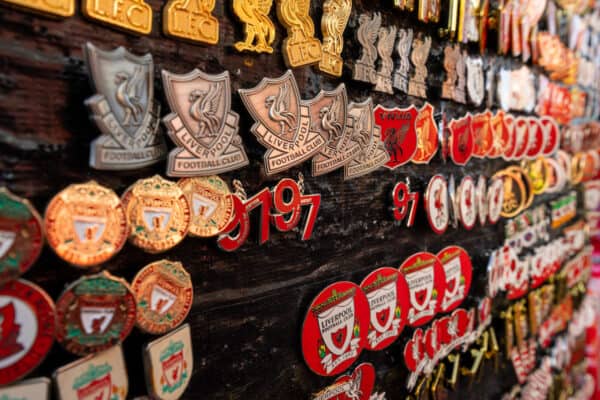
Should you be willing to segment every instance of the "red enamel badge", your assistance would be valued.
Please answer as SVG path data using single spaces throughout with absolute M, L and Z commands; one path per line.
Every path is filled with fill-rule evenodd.
M 471 121 L 471 128 L 473 135 L 473 157 L 479 158 L 483 158 L 487 156 L 491 149 L 493 144 L 493 135 L 491 123 L 492 114 L 489 110 L 485 112 L 473 115 Z
M 406 323 L 409 305 L 408 292 L 408 287 L 403 275 L 398 272 L 398 270 L 390 267 L 382 267 L 372 272 L 362 281 L 361 286 L 369 302 L 370 314 L 370 321 L 366 347 L 370 350 L 381 350 L 387 347 L 395 341 L 402 331 Z
M 449 205 L 448 186 L 445 178 L 441 175 L 435 175 L 430 180 L 425 193 L 424 203 L 427 216 L 430 226 L 435 233 L 442 234 L 446 231 L 449 221 Z
M 434 111 L 434 107 L 426 102 L 420 110 L 416 121 L 417 143 L 417 149 L 412 159 L 412 163 L 423 164 L 428 164 L 438 150 L 438 129 L 433 117 Z
M 412 372 L 417 372 L 419 367 L 422 362 L 425 355 L 425 350 L 423 342 L 423 332 L 420 328 L 415 330 L 412 337 L 406 344 L 404 348 L 404 356 L 405 364 L 408 370 Z
M 441 307 L 441 299 L 443 299 L 445 291 L 443 267 L 438 259 L 434 254 L 426 252 L 419 252 L 406 259 L 399 269 L 404 276 L 408 285 L 409 299 L 410 304 L 408 312 L 408 325 L 414 327 L 420 326 L 430 321 L 435 315 Z
M 493 179 L 488 189 L 487 195 L 488 211 L 488 219 L 491 224 L 495 224 L 499 219 L 501 217 L 502 207 L 504 199 L 504 185 L 502 179 Z
M 508 161 L 513 159 L 516 148 L 516 143 L 515 120 L 513 115 L 509 114 L 505 114 L 503 119 L 507 130 L 508 138 L 505 149 L 504 148 L 503 158 Z
M 380 127 L 381 133 L 381 138 L 390 157 L 389 161 L 384 165 L 388 168 L 392 170 L 410 161 L 417 149 L 416 121 L 418 113 L 417 109 L 413 106 L 403 109 L 398 108 L 388 109 L 378 104 L 374 111 L 375 123 Z
M 318 375 L 327 376 L 335 376 L 347 369 L 358 357 L 366 345 L 369 322 L 369 307 L 367 298 L 359 286 L 351 282 L 343 281 L 329 285 L 312 302 L 304 321 L 302 333 L 302 350 L 305 361 L 310 369 Z
M 477 209 L 477 213 L 479 217 L 479 221 L 482 226 L 486 224 L 489 209 L 487 199 L 487 182 L 486 178 L 482 175 L 480 175 L 477 182 L 476 189 Z
M 453 162 L 458 165 L 465 165 L 471 157 L 473 153 L 474 142 L 471 127 L 471 115 L 469 114 L 459 119 L 453 119 L 448 125 L 449 135 L 450 155 Z
M 488 154 L 488 158 L 497 158 L 503 155 L 506 148 L 509 144 L 509 134 L 508 129 L 504 120 L 504 112 L 500 109 L 492 118 L 490 123 L 493 136 L 493 143 L 489 153 Z
M 529 117 L 527 120 L 529 124 L 529 142 L 526 154 L 527 158 L 531 159 L 535 159 L 539 155 L 540 155 L 545 147 L 545 136 L 544 131 L 540 122 L 537 118 L 533 117 Z
M 471 260 L 467 252 L 462 248 L 458 246 L 449 246 L 438 252 L 437 257 L 442 265 L 445 277 L 445 287 L 444 296 L 441 303 L 441 312 L 450 312 L 460 305 L 467 296 L 469 291 L 472 279 L 472 265 Z
M 542 116 L 539 121 L 541 126 L 544 131 L 545 141 L 545 145 L 543 149 L 543 155 L 548 156 L 554 154 L 558 148 L 560 141 L 560 131 L 558 126 L 556 122 L 553 118 L 546 116 Z
M 339 377 L 334 383 L 321 391 L 313 397 L 313 400 L 369 400 L 373 390 L 375 381 L 375 371 L 373 365 L 369 363 L 363 363 L 358 365 L 352 374 Z
M 514 124 L 515 138 L 515 151 L 513 155 L 513 159 L 520 160 L 524 157 L 529 145 L 529 123 L 527 117 L 517 117 Z
M 473 228 L 477 219 L 477 209 L 476 188 L 473 179 L 469 176 L 465 176 L 458 187 L 457 196 L 459 218 L 464 228 L 468 230 Z

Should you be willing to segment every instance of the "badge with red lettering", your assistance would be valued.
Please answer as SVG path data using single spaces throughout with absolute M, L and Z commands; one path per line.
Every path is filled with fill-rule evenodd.
M 19 279 L 8 283 L 0 288 L 0 385 L 6 385 L 22 378 L 36 368 L 43 360 L 51 348 L 54 340 L 55 324 L 55 307 L 53 302 L 46 292 L 36 285 L 25 280 Z
M 473 157 L 479 158 L 483 158 L 487 156 L 491 149 L 493 144 L 493 136 L 491 124 L 491 113 L 489 110 L 485 112 L 473 115 L 471 121 L 471 128 L 473 135 Z
M 504 120 L 504 111 L 498 110 L 495 115 L 491 118 L 490 124 L 493 137 L 493 143 L 491 148 L 488 154 L 488 158 L 497 158 L 503 155 L 505 150 L 509 144 L 509 135 L 508 128 Z
M 505 114 L 504 119 L 508 134 L 508 141 L 503 154 L 503 158 L 507 161 L 513 160 L 517 144 L 516 137 L 515 120 L 513 115 L 509 114 Z
M 519 160 L 523 159 L 526 153 L 529 146 L 529 123 L 527 118 L 519 116 L 515 120 L 514 124 L 515 136 L 515 148 L 513 156 L 513 159 Z
M 535 159 L 545 149 L 545 145 L 546 137 L 545 133 L 538 118 L 534 117 L 528 117 L 527 120 L 529 124 L 529 141 L 527 150 L 526 155 L 528 159 Z
M 474 142 L 471 127 L 471 115 L 469 114 L 459 119 L 454 119 L 448 124 L 449 136 L 450 155 L 453 162 L 458 165 L 465 165 L 471 157 L 473 153 Z
M 370 350 L 382 350 L 392 344 L 398 337 L 401 333 L 406 323 L 409 305 L 408 292 L 408 287 L 403 275 L 399 273 L 397 269 L 389 267 L 381 267 L 372 272 L 364 279 L 360 285 L 368 300 L 370 309 L 370 322 L 367 340 L 366 348 Z
M 554 154 L 558 149 L 560 141 L 560 131 L 558 126 L 555 120 L 552 117 L 544 116 L 539 119 L 539 122 L 544 132 L 545 139 L 545 145 L 542 151 L 543 155 L 548 156 Z
M 449 312 L 458 307 L 467 296 L 471 285 L 472 275 L 472 265 L 471 260 L 467 252 L 462 248 L 458 246 L 449 246 L 438 252 L 437 257 L 442 265 L 445 277 L 445 287 L 444 296 L 441 302 L 441 307 L 440 312 Z
M 417 144 L 416 121 L 418 113 L 417 109 L 413 106 L 403 109 L 398 108 L 388 109 L 378 104 L 374 111 L 375 123 L 381 128 L 381 137 L 386 150 L 390 157 L 389 161 L 384 165 L 388 168 L 392 170 L 410 161 L 414 155 L 417 149 Z
M 441 175 L 435 175 L 430 180 L 425 193 L 424 203 L 427 216 L 430 226 L 435 233 L 442 234 L 446 231 L 450 218 L 450 209 L 448 191 L 448 186 L 445 178 Z
M 476 189 L 477 208 L 477 212 L 479 219 L 480 225 L 484 226 L 487 220 L 489 208 L 487 200 L 487 182 L 486 178 L 482 175 L 480 175 L 477 182 Z
M 400 182 L 395 185 L 392 195 L 392 200 L 394 205 L 393 210 L 394 220 L 401 222 L 407 217 L 406 226 L 411 228 L 414 224 L 416 212 L 419 202 L 419 192 L 411 192 L 409 182 L 407 177 L 407 182 Z
M 359 364 L 351 375 L 345 375 L 338 377 L 334 383 L 313 395 L 312 400 L 370 400 L 375 381 L 375 371 L 373 365 L 368 363 Z
M 410 305 L 408 313 L 408 325 L 414 327 L 420 326 L 430 321 L 440 309 L 441 305 L 441 299 L 445 297 L 444 276 L 444 271 L 442 265 L 439 260 L 434 254 L 426 252 L 418 252 L 405 260 L 399 268 L 400 273 L 404 274 L 409 290 L 409 295 Z
M 465 176 L 458 187 L 457 192 L 458 216 L 464 228 L 470 230 L 473 228 L 477 220 L 477 209 L 476 188 L 473 179 L 469 176 Z
M 342 281 L 329 285 L 313 300 L 304 320 L 302 331 L 302 348 L 304 359 L 308 366 L 314 373 L 324 376 L 335 376 L 346 370 L 358 357 L 367 344 L 367 336 L 369 324 L 369 306 L 367 298 L 359 286 L 349 281 Z
M 488 219 L 491 224 L 495 224 L 501 216 L 504 199 L 504 184 L 502 179 L 492 179 L 491 183 L 488 189 L 487 194 Z
M 428 164 L 438 150 L 438 129 L 433 116 L 434 112 L 434 108 L 430 103 L 426 102 L 420 110 L 416 120 L 417 146 L 417 149 L 412 158 L 412 162 L 418 164 Z

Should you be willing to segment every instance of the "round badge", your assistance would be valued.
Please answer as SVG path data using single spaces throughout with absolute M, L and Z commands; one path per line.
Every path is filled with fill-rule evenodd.
M 501 216 L 507 218 L 511 218 L 517 215 L 523 208 L 526 201 L 526 194 L 524 185 L 522 180 L 512 173 L 509 173 L 505 170 L 501 170 L 493 176 L 503 182 L 503 199 Z
M 122 199 L 129 225 L 129 238 L 132 243 L 150 253 L 157 253 L 165 251 L 173 247 L 183 240 L 188 231 L 190 220 L 190 211 L 188 202 L 182 189 L 175 183 L 156 175 L 151 178 L 139 180 L 123 194 Z
M 515 140 L 515 150 L 513 155 L 513 159 L 519 160 L 523 158 L 529 146 L 529 124 L 527 118 L 523 117 L 517 117 L 514 122 Z
M 233 200 L 228 185 L 219 176 L 210 176 L 206 177 L 186 178 L 180 180 L 178 184 L 183 190 L 190 206 L 192 214 L 189 229 L 190 236 L 207 237 L 212 237 L 220 234 L 233 218 L 234 212 Z
M 534 194 L 539 195 L 544 193 L 550 182 L 550 168 L 547 163 L 544 157 L 540 157 L 533 161 L 527 162 L 526 167 L 527 174 L 531 181 L 533 192 Z
M 457 202 L 458 202 L 459 217 L 464 228 L 469 230 L 473 228 L 477 220 L 476 197 L 476 189 L 473 180 L 470 176 L 465 176 L 462 180 L 458 188 Z
M 41 363 L 51 349 L 54 340 L 55 326 L 55 308 L 52 300 L 43 290 L 33 283 L 23 280 L 14 280 L 0 287 L 0 385 L 5 385 L 17 381 L 29 373 Z
M 160 260 L 146 266 L 138 272 L 131 284 L 131 289 L 135 297 L 137 308 L 136 318 L 138 327 L 148 333 L 155 334 L 163 334 L 179 326 L 187 316 L 192 306 L 193 298 L 193 288 L 191 279 L 189 274 L 180 262 L 173 262 L 166 260 Z
M 449 221 L 449 204 L 447 183 L 444 177 L 440 175 L 435 175 L 430 180 L 425 193 L 424 204 L 429 223 L 433 231 L 438 234 L 443 234 L 447 228 Z
M 487 196 L 487 182 L 486 178 L 481 174 L 478 178 L 476 189 L 477 208 L 477 212 L 479 219 L 479 221 L 482 226 L 486 223 L 488 216 L 489 208 Z
M 549 170 L 548 179 L 548 186 L 546 189 L 546 193 L 556 193 L 562 190 L 566 182 L 567 178 L 563 169 L 559 162 L 552 158 L 547 158 L 546 161 Z
M 491 224 L 495 224 L 500 218 L 502 213 L 504 200 L 504 181 L 501 179 L 492 179 L 492 180 L 487 193 L 488 215 L 488 219 Z
M 545 144 L 541 154 L 548 156 L 554 154 L 558 148 L 560 141 L 560 131 L 558 126 L 553 118 L 546 116 L 542 116 L 539 121 L 542 128 L 544 132 L 545 140 Z
M 357 359 L 366 345 L 369 322 L 369 306 L 367 298 L 359 286 L 349 281 L 343 281 L 329 285 L 313 300 L 305 317 L 302 330 L 302 350 L 305 361 L 310 369 L 315 373 L 322 376 L 333 376 L 342 373 Z
M 406 323 L 407 315 L 409 306 L 408 291 L 408 287 L 403 275 L 399 273 L 397 269 L 389 267 L 381 267 L 372 272 L 364 279 L 360 285 L 368 300 L 370 312 L 370 321 L 367 339 L 366 348 L 370 350 L 381 350 L 392 344 L 398 337 L 402 331 Z
M 556 157 L 557 161 L 562 168 L 568 180 L 571 180 L 571 159 L 570 155 L 566 152 L 562 150 L 558 150 L 556 153 Z
M 27 200 L 14 195 L 4 188 L 0 188 L 0 285 L 9 281 L 16 279 L 30 268 L 40 255 L 43 245 L 43 231 L 41 219 L 38 213 Z
M 56 303 L 58 328 L 57 333 L 57 341 L 69 351 L 78 355 L 84 355 L 104 350 L 119 343 L 128 336 L 136 322 L 136 307 L 135 298 L 126 281 L 115 277 L 108 272 L 104 271 L 98 274 L 82 277 L 68 286 Z
M 450 225 L 454 228 L 458 228 L 459 215 L 458 202 L 456 198 L 457 194 L 454 175 L 451 175 L 448 181 L 448 190 L 450 206 L 449 205 L 450 211 Z
M 441 301 L 444 297 L 444 270 L 438 258 L 433 254 L 426 252 L 418 252 L 405 260 L 399 268 L 399 270 L 404 276 L 408 285 L 409 298 L 408 325 L 414 327 L 420 326 L 430 321 L 440 309 L 441 305 Z
M 533 117 L 529 117 L 527 120 L 529 124 L 529 142 L 526 154 L 527 158 L 532 160 L 542 153 L 542 152 L 545 147 L 546 136 L 543 129 L 541 124 L 538 118 Z
M 472 265 L 471 260 L 467 252 L 462 248 L 458 246 L 448 246 L 439 252 L 437 256 L 443 268 L 445 279 L 445 287 L 444 296 L 441 303 L 441 312 L 449 312 L 457 308 L 468 295 L 472 279 Z
M 516 148 L 517 143 L 516 139 L 515 120 L 513 115 L 509 114 L 504 114 L 504 121 L 507 131 L 507 140 L 503 155 L 504 160 L 509 161 L 514 159 L 514 155 Z
M 522 168 L 516 166 L 512 166 L 505 169 L 510 173 L 516 176 L 518 180 L 520 180 L 523 184 L 525 196 L 525 202 L 522 207 L 521 210 L 529 208 L 533 201 L 534 197 L 533 185 L 529 176 Z
M 127 239 L 127 224 L 124 209 L 118 196 L 111 189 L 104 187 L 93 181 L 87 183 L 70 185 L 53 197 L 46 210 L 44 219 L 47 239 L 50 246 L 58 256 L 73 265 L 80 267 L 89 267 L 106 262 L 121 250 Z

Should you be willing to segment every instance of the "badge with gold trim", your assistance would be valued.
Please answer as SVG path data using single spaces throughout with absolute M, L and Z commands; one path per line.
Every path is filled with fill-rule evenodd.
M 188 0 L 170 0 L 164 7 L 162 16 L 163 22 L 163 32 L 168 36 L 189 41 L 210 44 L 217 44 L 219 40 L 219 21 L 212 13 L 215 7 L 216 0 L 211 0 L 195 3 Z
M 143 35 L 148 35 L 152 29 L 152 22 L 153 14 L 151 6 L 147 4 L 144 0 L 111 0 L 105 1 L 83 0 L 82 7 L 82 11 L 85 16 L 92 19 L 115 28 Z

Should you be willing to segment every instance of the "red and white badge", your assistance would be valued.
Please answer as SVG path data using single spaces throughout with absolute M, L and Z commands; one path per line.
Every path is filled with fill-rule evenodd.
M 310 369 L 318 375 L 327 376 L 335 376 L 347 369 L 359 356 L 362 350 L 366 347 L 369 322 L 369 307 L 367 298 L 359 286 L 349 281 L 341 281 L 328 286 L 313 300 L 304 320 L 302 335 L 302 350 L 305 361 Z
M 448 124 L 449 136 L 450 155 L 453 162 L 458 165 L 465 165 L 469 160 L 473 154 L 474 142 L 471 127 L 471 115 L 468 114 L 459 119 L 454 119 Z
M 529 141 L 528 148 L 526 153 L 527 159 L 534 159 L 541 154 L 545 147 L 546 141 L 544 131 L 540 122 L 537 117 L 528 117 L 527 120 L 529 124 Z
M 473 151 L 473 157 L 479 158 L 483 158 L 487 156 L 491 149 L 493 144 L 493 135 L 491 121 L 492 114 L 488 109 L 487 111 L 473 115 L 471 121 L 471 128 L 474 140 Z
M 423 367 L 423 363 L 425 356 L 424 337 L 423 330 L 419 328 L 415 330 L 412 337 L 405 345 L 403 355 L 404 353 L 404 358 L 407 369 L 413 373 L 418 373 Z
M 424 203 L 425 209 L 429 223 L 433 231 L 438 234 L 443 234 L 447 229 L 449 221 L 449 205 L 448 186 L 445 178 L 441 175 L 436 175 L 431 178 L 428 184 L 425 194 Z
M 477 219 L 477 209 L 476 188 L 473 179 L 469 176 L 465 176 L 458 187 L 457 192 L 457 198 L 459 215 L 458 216 L 464 228 L 468 230 L 473 228 Z
M 390 267 L 381 267 L 372 272 L 364 279 L 360 285 L 368 300 L 370 312 L 370 323 L 367 338 L 366 348 L 370 350 L 381 350 L 392 344 L 398 337 L 402 331 L 407 321 L 408 310 L 410 306 L 408 295 L 408 287 L 404 277 L 398 270 Z
M 438 129 L 433 117 L 434 111 L 434 107 L 430 104 L 427 101 L 419 111 L 416 121 L 417 145 L 416 151 L 412 158 L 412 162 L 418 164 L 428 164 L 438 150 L 438 144 L 439 140 L 438 135 Z
M 504 150 L 503 158 L 507 161 L 513 160 L 517 144 L 516 140 L 515 119 L 512 114 L 504 114 L 504 121 L 508 134 L 508 141 L 506 146 Z
M 430 321 L 440 309 L 441 305 L 441 301 L 444 297 L 445 289 L 445 276 L 443 268 L 439 260 L 434 254 L 426 252 L 418 252 L 405 260 L 400 267 L 399 270 L 404 276 L 408 285 L 409 301 L 410 304 L 408 312 L 408 325 L 414 327 L 420 326 Z
M 468 312 L 461 308 L 460 308 L 453 311 L 451 315 L 440 319 L 439 326 L 439 339 L 446 349 L 445 351 L 449 352 L 464 343 L 465 336 L 469 330 L 471 319 Z
M 487 199 L 487 180 L 483 175 L 479 175 L 477 183 L 476 188 L 477 210 L 480 224 L 484 226 L 487 220 L 489 207 Z
M 519 160 L 523 159 L 526 153 L 529 146 L 529 123 L 527 118 L 519 116 L 515 120 L 514 126 L 515 134 L 515 151 L 513 155 L 513 159 Z
M 350 375 L 344 375 L 337 378 L 333 384 L 327 387 L 314 396 L 312 400 L 369 400 L 373 391 L 375 380 L 375 370 L 372 364 L 368 363 L 362 363 L 355 368 L 354 372 Z
M 504 201 L 504 184 L 502 179 L 497 178 L 492 180 L 487 192 L 488 214 L 488 219 L 491 224 L 495 224 L 500 219 L 502 210 L 502 206 Z
M 542 116 L 539 121 L 542 128 L 544 132 L 545 139 L 545 145 L 542 151 L 543 155 L 548 156 L 554 154 L 558 148 L 560 141 L 560 131 L 558 126 L 554 118 L 547 116 Z
M 467 252 L 462 248 L 458 246 L 449 246 L 438 252 L 437 257 L 441 264 L 444 272 L 445 280 L 445 287 L 444 296 L 441 302 L 440 312 L 449 312 L 458 307 L 467 296 L 471 285 L 472 277 L 472 262 Z
M 375 123 L 380 127 L 381 133 L 381 138 L 390 157 L 389 161 L 384 165 L 390 169 L 394 169 L 409 162 L 414 155 L 417 149 L 417 144 L 416 121 L 418 113 L 417 109 L 413 106 L 404 109 L 398 108 L 388 109 L 378 104 L 374 111 Z
M 493 135 L 493 144 L 488 155 L 489 158 L 497 158 L 503 155 L 505 150 L 509 144 L 509 134 L 508 129 L 504 120 L 504 111 L 500 110 L 491 118 L 491 127 Z

